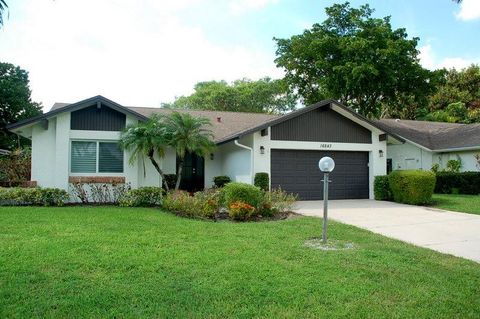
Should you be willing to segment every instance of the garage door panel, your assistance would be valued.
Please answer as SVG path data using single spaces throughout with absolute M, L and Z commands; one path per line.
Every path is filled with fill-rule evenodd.
M 336 166 L 330 177 L 332 181 L 329 186 L 329 197 L 332 199 L 356 199 L 369 197 L 369 183 L 368 152 L 320 151 L 292 150 L 277 150 L 273 149 L 271 155 L 271 182 L 273 188 L 281 187 L 285 191 L 298 194 L 300 199 L 308 200 L 323 199 L 323 175 L 318 168 L 318 162 L 321 157 L 326 156 L 330 156 L 335 160 Z

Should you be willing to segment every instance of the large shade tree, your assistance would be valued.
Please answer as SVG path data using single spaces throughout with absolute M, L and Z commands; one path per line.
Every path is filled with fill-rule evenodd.
M 10 132 L 6 129 L 6 125 L 35 116 L 42 113 L 41 104 L 32 101 L 31 96 L 31 91 L 29 87 L 29 83 L 28 72 L 13 64 L 0 62 L 0 149 L 12 149 L 29 145 L 30 142 L 26 139 L 22 138 L 17 135 Z
M 123 149 L 131 151 L 131 155 L 129 159 L 130 164 L 135 163 L 138 159 L 142 160 L 145 175 L 145 164 L 144 159 L 148 158 L 161 177 L 164 185 L 168 192 L 169 188 L 165 178 L 165 175 L 156 158 L 163 158 L 165 155 L 165 151 L 168 145 L 167 134 L 167 130 L 162 117 L 154 115 L 145 122 L 140 122 L 136 124 L 128 125 L 122 133 L 120 140 L 120 145 Z
M 285 78 L 291 90 L 297 93 L 305 103 L 310 104 L 323 99 L 334 98 L 348 105 L 361 114 L 371 117 L 386 116 L 403 108 L 405 101 L 421 104 L 425 102 L 432 89 L 431 72 L 421 67 L 419 63 L 417 46 L 418 38 L 409 39 L 405 29 L 392 29 L 390 17 L 372 18 L 373 10 L 367 5 L 353 9 L 348 2 L 326 8 L 327 18 L 324 22 L 313 25 L 311 29 L 287 39 L 273 39 L 277 42 L 276 64 L 287 72 Z
M 212 124 L 208 119 L 200 117 L 194 117 L 187 113 L 174 112 L 164 118 L 164 122 L 167 129 L 168 143 L 176 152 L 178 160 L 178 164 L 177 179 L 175 189 L 179 189 L 182 175 L 185 158 L 188 153 L 198 155 L 204 157 L 211 153 L 215 147 L 213 140 L 213 132 L 207 127 Z
M 283 113 L 291 110 L 295 108 L 296 102 L 295 96 L 289 92 L 285 81 L 267 78 L 269 77 L 254 81 L 247 79 L 236 80 L 232 84 L 225 81 L 210 81 L 197 83 L 194 88 L 194 92 L 190 95 L 177 97 L 174 102 L 163 104 L 163 107 L 173 108 L 194 109 L 245 112 L 276 113 Z

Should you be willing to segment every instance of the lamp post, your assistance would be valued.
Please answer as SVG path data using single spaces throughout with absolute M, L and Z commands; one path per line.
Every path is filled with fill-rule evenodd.
M 324 185 L 323 204 L 324 202 L 323 213 L 323 218 L 322 239 L 322 243 L 325 244 L 327 243 L 327 234 L 328 212 L 328 191 L 329 175 L 333 170 L 335 166 L 335 163 L 333 159 L 329 157 L 322 157 L 319 162 L 319 168 L 324 174 L 324 180 L 323 178 Z

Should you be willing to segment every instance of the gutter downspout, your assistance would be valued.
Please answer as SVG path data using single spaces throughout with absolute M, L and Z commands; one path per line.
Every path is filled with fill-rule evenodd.
M 239 143 L 237 138 L 236 140 L 234 140 L 235 145 L 236 145 L 241 148 L 243 148 L 249 150 L 251 155 L 250 171 L 250 181 L 253 186 L 253 172 L 254 166 L 253 168 L 254 162 L 254 157 L 253 148 L 247 146 Z

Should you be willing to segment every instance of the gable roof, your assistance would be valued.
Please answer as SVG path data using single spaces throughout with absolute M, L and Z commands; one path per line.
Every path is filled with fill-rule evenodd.
M 280 123 L 321 107 L 331 107 L 334 105 L 354 117 L 365 126 L 372 127 L 388 134 L 398 141 L 403 142 L 402 138 L 394 134 L 387 131 L 376 123 L 364 117 L 338 102 L 333 100 L 325 100 L 317 103 L 297 110 L 284 115 L 275 115 L 260 113 L 232 112 L 222 111 L 194 110 L 139 107 L 130 106 L 125 107 L 102 96 L 96 96 L 73 104 L 65 103 L 55 103 L 50 111 L 41 115 L 6 126 L 10 130 L 34 123 L 41 120 L 50 118 L 60 113 L 67 111 L 71 112 L 99 103 L 123 113 L 132 115 L 140 120 L 145 121 L 154 114 L 167 114 L 173 112 L 187 113 L 197 117 L 206 117 L 212 124 L 211 130 L 214 136 L 214 141 L 218 144 L 222 144 Z
M 386 119 L 376 121 L 378 125 L 410 141 L 420 145 L 432 151 L 439 151 L 474 148 L 480 148 L 480 124 L 465 124 L 421 121 L 409 120 Z

